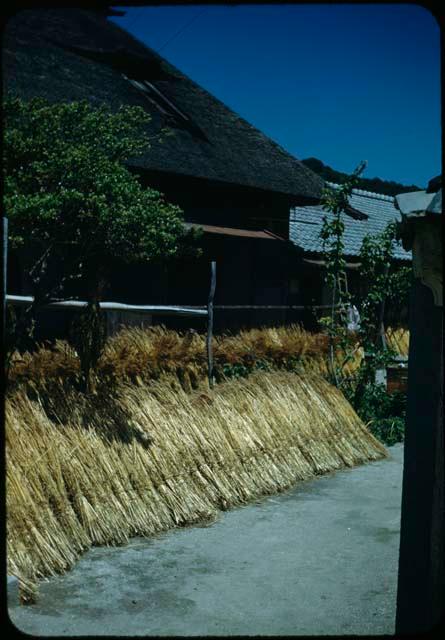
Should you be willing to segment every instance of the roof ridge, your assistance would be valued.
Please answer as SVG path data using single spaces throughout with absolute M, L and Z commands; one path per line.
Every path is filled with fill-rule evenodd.
M 176 137 L 163 146 L 157 144 L 151 153 L 144 154 L 131 161 L 131 165 L 146 170 L 176 174 L 182 177 L 187 175 L 236 186 L 283 194 L 292 204 L 296 201 L 319 201 L 324 183 L 323 179 L 303 164 L 301 160 L 256 126 L 198 82 L 163 55 L 119 24 L 100 13 L 83 9 L 49 9 L 43 11 L 31 10 L 17 14 L 6 34 L 5 65 L 6 87 L 24 97 L 41 96 L 52 101 L 66 97 L 67 90 L 74 100 L 102 101 L 111 106 L 121 103 L 130 106 L 139 105 L 154 113 L 152 123 L 146 127 L 149 134 L 160 123 L 175 129 Z M 153 106 L 145 103 L 143 98 L 120 77 L 127 67 L 137 78 L 145 76 L 156 88 L 194 123 L 208 139 L 209 144 L 190 127 L 180 126 L 182 122 L 171 122 Z M 85 48 L 92 48 L 103 56 L 85 55 Z M 28 52 L 22 57 L 21 37 Z M 55 72 L 51 71 L 52 57 L 56 61 Z M 57 41 L 57 45 L 48 43 L 48 37 Z M 53 73 L 57 82 L 47 82 Z M 71 80 L 65 72 L 66 66 L 72 74 Z M 189 158 L 184 166 L 184 156 Z
M 231 107 L 200 84 L 164 57 L 149 45 L 138 38 L 114 21 L 105 18 L 106 23 L 112 25 L 122 32 L 128 37 L 144 48 L 149 50 L 150 54 L 154 54 L 160 61 L 168 66 L 179 75 L 181 79 L 193 84 L 195 88 L 209 96 L 212 100 L 216 101 L 223 107 L 246 125 L 250 129 L 273 144 L 279 151 L 300 164 L 302 168 L 307 174 L 311 173 L 317 176 L 317 174 L 311 170 L 298 158 L 294 156 L 291 152 L 287 150 L 275 140 L 247 120 Z M 321 182 L 323 180 L 320 176 Z
M 363 196 L 390 202 L 394 202 L 396 197 L 387 195 L 360 189 L 355 188 L 351 191 L 355 195 L 361 195 Z M 326 181 L 327 185 L 333 188 L 339 188 L 341 185 L 337 183 L 329 182 L 331 181 Z
M 256 126 L 251 123 L 221 99 L 212 93 L 183 71 L 147 44 L 113 21 L 106 19 L 107 23 L 116 27 L 127 36 L 134 40 L 139 45 L 148 50 L 158 58 L 160 62 L 165 64 L 178 74 L 180 79 L 190 82 L 198 91 L 205 94 L 215 101 L 227 111 L 246 126 L 251 131 L 259 135 L 270 143 L 281 153 L 299 164 L 300 168 L 308 175 L 318 177 L 323 182 L 322 178 L 308 167 L 298 158 L 276 141 Z

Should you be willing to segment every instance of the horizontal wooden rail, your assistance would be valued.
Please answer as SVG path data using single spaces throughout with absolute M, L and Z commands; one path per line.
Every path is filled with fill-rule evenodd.
M 182 306 L 178 305 L 132 305 L 114 302 L 100 302 L 100 308 L 106 310 L 110 310 L 136 312 L 161 315 L 174 315 L 207 316 L 208 312 L 206 307 L 193 305 Z M 332 309 L 331 305 L 214 305 L 214 309 L 223 310 L 314 310 Z M 51 302 L 46 305 L 49 308 L 59 309 L 68 308 L 82 308 L 89 304 L 85 301 L 73 300 L 64 300 Z M 25 306 L 32 303 L 35 299 L 31 296 L 26 296 L 6 295 L 6 302 L 18 306 Z
M 287 309 L 296 310 L 326 309 L 332 309 L 331 305 L 214 305 L 214 309 L 231 310 L 289 310 Z M 336 305 L 337 308 L 340 305 Z
M 130 312 L 137 312 L 155 315 L 206 316 L 208 313 L 206 307 L 190 307 L 159 305 L 132 305 L 115 302 L 99 302 L 100 308 L 104 310 Z M 53 301 L 44 306 L 49 309 L 73 309 L 86 307 L 88 303 L 86 301 L 74 300 Z M 33 303 L 35 299 L 31 296 L 26 296 L 6 295 L 6 303 L 18 306 L 25 306 Z
M 332 309 L 332 305 L 214 305 L 213 308 L 219 310 L 285 310 L 289 309 L 294 310 L 330 309 Z M 192 309 L 205 309 L 201 306 L 188 305 L 187 308 Z M 335 308 L 339 308 L 340 305 L 335 305 Z

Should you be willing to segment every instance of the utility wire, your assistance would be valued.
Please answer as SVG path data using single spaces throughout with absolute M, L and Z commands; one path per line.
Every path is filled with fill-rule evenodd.
M 204 9 L 194 16 L 187 22 L 176 32 L 166 41 L 162 44 L 160 48 L 156 50 L 158 54 L 162 50 L 169 44 L 199 17 L 205 13 L 209 8 L 207 5 Z M 126 31 L 127 29 L 128 31 L 139 18 L 144 11 L 145 7 L 136 12 L 136 14 L 133 18 L 130 23 L 125 26 Z
M 144 6 L 143 8 L 136 12 L 136 14 L 128 25 L 125 27 L 127 30 L 133 25 L 143 12 L 145 8 Z
M 189 26 L 199 17 L 209 9 L 208 5 L 204 9 L 197 14 L 190 20 L 186 23 L 165 42 L 164 43 L 158 50 L 157 48 L 157 54 L 169 44 Z

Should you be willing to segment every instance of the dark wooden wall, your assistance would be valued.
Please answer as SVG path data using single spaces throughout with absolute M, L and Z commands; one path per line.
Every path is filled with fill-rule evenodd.
M 215 305 L 285 305 L 289 303 L 289 271 L 293 266 L 294 257 L 285 242 L 241 237 L 205 234 L 202 243 L 203 255 L 199 258 L 186 257 L 172 261 L 168 266 L 122 266 L 115 274 L 110 294 L 115 299 L 134 304 L 139 303 L 193 305 L 206 305 L 210 280 L 210 262 L 215 259 L 217 266 Z M 180 206 L 187 222 L 253 230 L 270 229 L 284 237 L 288 235 L 288 220 L 291 201 L 288 196 L 185 176 L 172 176 L 153 172 L 142 175 L 144 183 L 162 191 L 169 201 Z M 286 311 L 224 310 L 216 308 L 214 316 L 215 332 L 258 326 L 269 326 L 287 322 Z M 153 315 L 152 322 L 174 328 L 205 328 L 205 321 L 198 318 L 183 318 Z
M 298 272 L 301 266 L 290 244 L 276 240 L 206 234 L 202 240 L 203 255 L 199 258 L 185 257 L 171 261 L 168 265 L 137 265 L 115 264 L 108 289 L 104 293 L 105 299 L 134 304 L 206 305 L 208 293 L 211 261 L 217 262 L 217 279 L 215 305 L 277 305 L 298 304 L 306 295 L 307 286 L 303 279 L 298 296 L 289 292 L 289 281 L 291 277 L 302 279 Z M 288 233 L 289 206 L 295 203 L 287 196 L 251 188 L 219 183 L 187 176 L 147 173 L 140 178 L 148 186 L 152 186 L 165 194 L 167 200 L 181 206 L 186 222 L 254 230 L 271 229 L 285 238 Z M 302 321 L 302 314 L 280 310 L 215 310 L 215 330 L 220 331 L 261 326 L 269 326 Z M 39 329 L 39 339 L 65 336 L 73 313 L 49 312 L 42 315 L 42 325 Z M 127 323 L 138 324 L 162 323 L 171 327 L 205 329 L 205 319 L 135 315 Z M 10 293 L 30 294 L 25 279 L 11 261 L 10 276 L 11 282 Z M 110 313 L 109 326 L 113 332 L 124 320 L 114 313 Z M 312 293 L 313 284 L 308 286 Z
M 116 272 L 110 294 L 114 298 L 131 304 L 144 303 L 178 305 L 206 305 L 210 281 L 210 262 L 215 259 L 217 266 L 217 282 L 214 302 L 216 306 L 214 317 L 216 331 L 234 330 L 256 326 L 271 326 L 286 323 L 286 310 L 235 310 L 217 309 L 221 305 L 285 305 L 289 303 L 288 287 L 290 262 L 285 243 L 280 241 L 208 234 L 203 243 L 203 255 L 199 258 L 185 258 L 173 261 L 168 268 L 130 265 Z M 205 321 L 197 318 L 183 318 L 160 316 L 153 316 L 152 320 L 154 324 L 162 323 L 169 327 L 184 328 L 205 326 Z

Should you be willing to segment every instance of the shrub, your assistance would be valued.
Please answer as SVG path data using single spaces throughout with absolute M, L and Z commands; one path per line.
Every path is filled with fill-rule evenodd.
M 350 401 L 352 401 L 354 408 L 359 416 L 364 422 L 368 424 L 371 431 L 379 440 L 388 446 L 404 440 L 404 434 L 406 411 L 406 394 L 400 391 L 389 394 L 383 384 L 368 384 L 365 388 L 360 400 L 356 403 L 353 402 L 354 395 L 352 391 L 348 389 L 343 391 Z
M 381 442 L 387 446 L 391 446 L 399 442 L 403 442 L 404 438 L 405 423 L 405 419 L 395 416 L 381 419 L 371 425 L 370 430 L 373 435 Z

